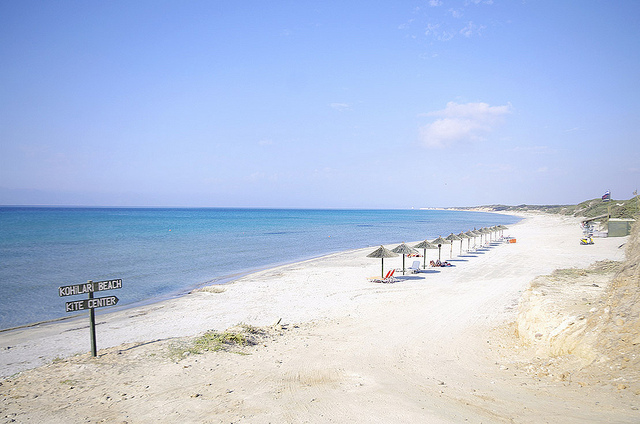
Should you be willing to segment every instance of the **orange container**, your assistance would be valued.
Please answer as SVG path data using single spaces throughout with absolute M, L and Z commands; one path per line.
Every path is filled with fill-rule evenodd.
M 509 243 L 516 243 L 516 239 L 514 238 L 512 239 L 511 240 L 510 238 Z

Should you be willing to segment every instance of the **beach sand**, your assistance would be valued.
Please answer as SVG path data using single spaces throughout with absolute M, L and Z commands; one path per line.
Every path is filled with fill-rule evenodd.
M 515 336 L 519 301 L 535 278 L 559 268 L 586 268 L 597 260 L 623 260 L 625 238 L 598 239 L 592 246 L 579 246 L 581 231 L 576 218 L 542 215 L 529 215 L 504 233 L 518 239 L 515 244 L 502 244 L 458 257 L 459 241 L 453 246 L 455 267 L 430 269 L 419 274 L 407 275 L 394 284 L 371 283 L 366 277 L 380 275 L 380 260 L 365 257 L 375 248 L 359 249 L 254 273 L 211 291 L 201 291 L 164 302 L 97 316 L 99 358 L 91 358 L 87 317 L 0 333 L 0 373 L 5 377 L 0 388 L 2 422 L 102 422 L 293 423 L 398 422 L 451 423 L 640 422 L 640 394 L 600 379 L 575 381 L 539 370 L 550 360 Z M 254 344 L 225 351 L 175 356 L 175 348 L 208 330 L 222 331 L 242 323 L 255 329 Z M 402 267 L 402 257 L 385 260 L 385 267 Z M 427 250 L 427 261 L 436 257 L 437 251 Z M 443 257 L 449 259 L 449 248 L 443 248 Z

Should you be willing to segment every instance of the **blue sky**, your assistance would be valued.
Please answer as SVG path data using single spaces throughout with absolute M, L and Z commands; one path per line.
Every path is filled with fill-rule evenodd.
M 449 1 L 445 0 L 349 2 L 339 1 L 58 1 L 4 0 L 0 10 L 0 204 L 146 206 L 378 208 L 576 203 L 611 191 L 614 199 L 630 198 L 640 182 L 640 1 Z

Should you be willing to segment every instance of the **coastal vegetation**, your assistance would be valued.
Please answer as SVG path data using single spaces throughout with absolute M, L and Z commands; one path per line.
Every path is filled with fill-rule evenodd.
M 169 356 L 174 359 L 178 360 L 192 354 L 201 354 L 211 351 L 229 351 L 246 346 L 255 345 L 260 337 L 264 334 L 264 330 L 258 328 L 247 324 L 241 324 L 223 332 L 209 331 L 196 338 L 191 338 L 172 345 L 169 347 Z M 234 353 L 241 353 L 237 351 Z
M 627 200 L 613 200 L 606 202 L 599 198 L 587 200 L 575 205 L 529 205 L 525 204 L 513 206 L 499 204 L 495 205 L 485 205 L 480 207 L 458 208 L 461 209 L 481 209 L 490 211 L 537 212 L 541 212 L 571 216 L 590 218 L 602 216 L 610 216 L 612 218 L 632 218 L 640 211 L 640 200 L 637 196 Z

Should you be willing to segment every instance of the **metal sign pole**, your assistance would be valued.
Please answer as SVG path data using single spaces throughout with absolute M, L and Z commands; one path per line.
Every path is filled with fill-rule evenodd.
M 92 356 L 97 358 L 97 345 L 96 341 L 95 322 L 95 309 L 90 307 L 90 330 L 91 344 Z M 93 299 L 93 291 L 88 292 L 88 299 Z M 92 280 L 88 280 L 88 284 L 92 284 Z

